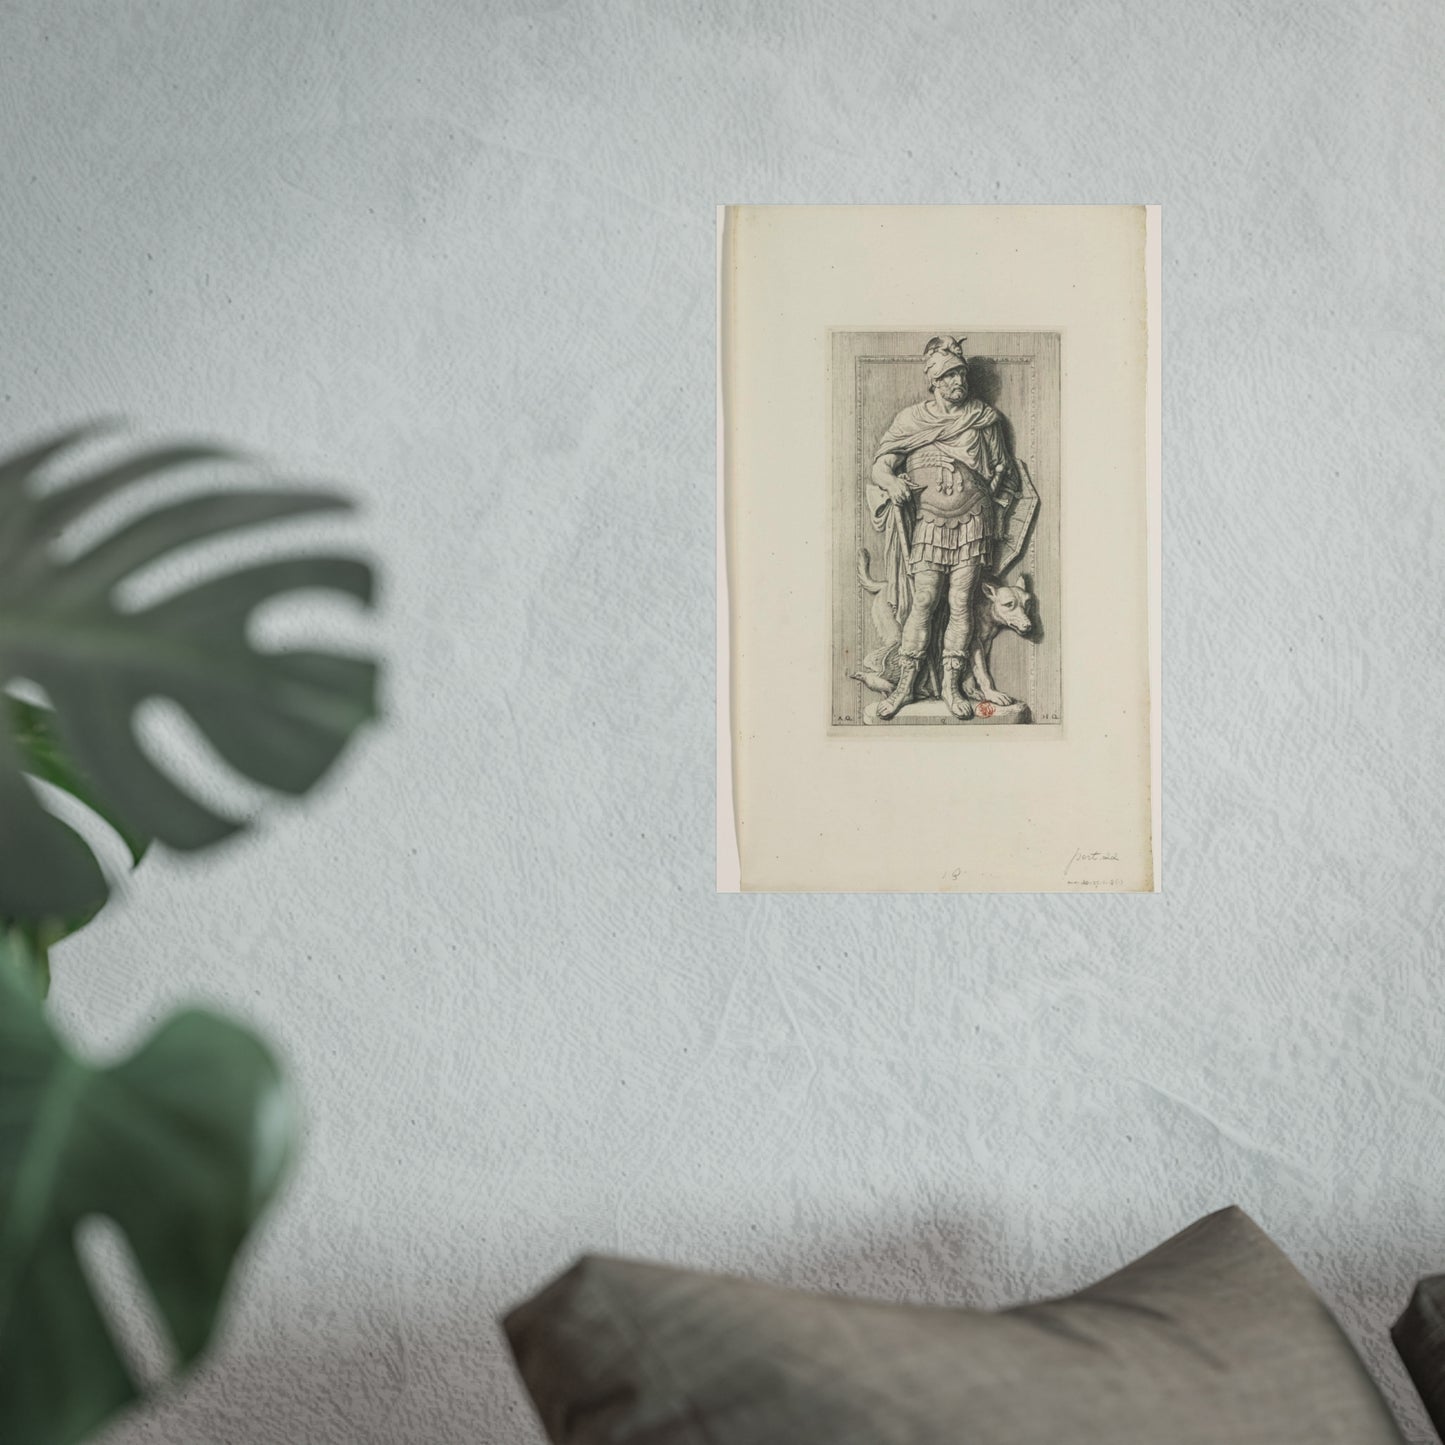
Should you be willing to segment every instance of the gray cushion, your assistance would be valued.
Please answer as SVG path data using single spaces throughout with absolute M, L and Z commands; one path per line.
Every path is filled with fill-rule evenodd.
M 1438 1433 L 1445 1439 L 1445 1274 L 1421 1280 L 1408 1306 L 1391 1330 L 1397 1350 L 1409 1373 Z
M 1109 1278 L 1067 1298 L 993 1313 L 857 1301 L 611 1258 L 587 1257 L 504 1320 L 519 1370 L 556 1445 L 1101 1445 L 1395 1445 L 1403 1440 L 1346 1336 L 1283 1253 L 1238 1209 L 1229 1209 L 1205 1218 Z

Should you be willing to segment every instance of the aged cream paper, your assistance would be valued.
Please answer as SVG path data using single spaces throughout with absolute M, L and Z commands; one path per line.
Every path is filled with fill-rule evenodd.
M 1157 350 L 1150 352 L 1149 228 L 1144 207 L 732 207 L 720 215 L 720 514 L 726 565 L 720 572 L 719 888 L 850 891 L 1148 891 L 1157 887 L 1157 428 Z

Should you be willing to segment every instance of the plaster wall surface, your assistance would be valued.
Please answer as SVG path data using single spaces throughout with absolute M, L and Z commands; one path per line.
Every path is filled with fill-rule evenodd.
M 339 479 L 365 507 L 341 530 L 383 560 L 387 717 L 306 806 L 270 808 L 254 833 L 206 860 L 151 859 L 124 900 L 56 953 L 56 1012 L 97 1053 L 127 1048 L 182 1000 L 233 1010 L 274 1040 L 305 1104 L 306 1146 L 286 1195 L 246 1259 L 216 1353 L 187 1386 L 107 1432 L 106 1445 L 377 1445 L 539 1441 L 494 1318 L 583 1250 L 623 1252 L 862 1295 L 993 1306 L 1083 1285 L 1207 1211 L 1236 1201 L 1280 1241 L 1339 1315 L 1417 1443 L 1431 1438 L 1385 1335 L 1418 1275 L 1445 1268 L 1441 1162 L 1445 1117 L 1442 506 L 1441 9 L 1417 3 L 1132 4 L 462 3 L 458 0 L 161 3 L 13 0 L 0 11 L 0 433 L 7 445 L 85 416 L 126 415 L 144 436 L 190 432 L 242 441 L 291 474 Z M 713 890 L 714 205 L 720 202 L 1162 202 L 1165 240 L 1165 892 L 1159 897 L 718 897 Z

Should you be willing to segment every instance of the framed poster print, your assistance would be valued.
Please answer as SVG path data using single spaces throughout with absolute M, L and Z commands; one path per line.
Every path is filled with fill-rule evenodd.
M 1158 885 L 1157 698 L 1158 479 L 1157 474 L 1157 350 L 1150 352 L 1150 219 L 1144 207 L 733 207 L 721 215 L 720 334 L 719 886 L 748 890 L 939 891 L 1151 891 Z

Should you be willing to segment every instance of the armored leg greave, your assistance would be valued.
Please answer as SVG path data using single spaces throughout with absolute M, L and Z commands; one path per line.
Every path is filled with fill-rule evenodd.
M 973 717 L 973 709 L 969 701 L 960 694 L 959 681 L 964 659 L 958 654 L 945 653 L 943 659 L 943 701 L 953 715 L 962 721 Z
M 911 609 L 903 625 L 900 646 L 902 652 L 920 659 L 927 649 L 932 618 L 945 588 L 945 575 L 932 567 L 913 573 L 914 594 Z
M 956 655 L 961 658 L 968 653 L 973 627 L 973 609 L 977 597 L 980 562 L 976 559 L 968 559 L 952 567 L 948 577 L 948 620 L 943 639 L 944 655 Z

